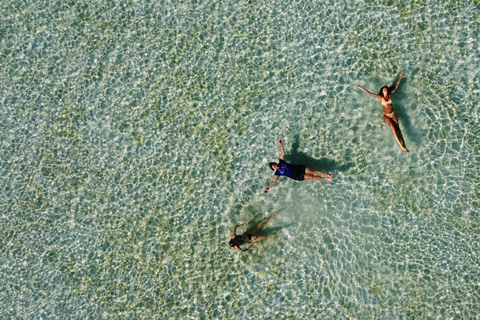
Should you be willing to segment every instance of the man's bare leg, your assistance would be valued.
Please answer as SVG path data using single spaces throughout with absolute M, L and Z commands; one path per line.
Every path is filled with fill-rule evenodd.
M 333 175 L 329 174 L 323 172 L 318 170 L 314 170 L 307 168 L 305 170 L 305 177 L 306 179 L 319 180 L 327 180 L 332 181 L 332 179 Z M 326 178 L 320 179 L 307 178 L 307 175 L 316 176 L 326 176 Z

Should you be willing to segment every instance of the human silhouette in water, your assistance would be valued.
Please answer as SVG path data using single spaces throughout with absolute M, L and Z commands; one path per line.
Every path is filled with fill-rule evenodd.
M 375 94 L 363 88 L 359 85 L 356 86 L 368 94 L 376 98 L 380 99 L 381 103 L 383 107 L 383 116 L 384 120 L 390 127 L 398 143 L 402 149 L 408 153 L 409 151 L 406 146 L 400 129 L 398 119 L 393 109 L 391 96 L 395 91 L 398 87 L 401 80 L 405 73 L 401 73 L 400 77 L 395 85 L 391 87 L 383 86 L 380 90 L 379 94 Z
M 310 169 L 303 165 L 299 164 L 290 164 L 285 161 L 285 151 L 283 145 L 283 140 L 279 139 L 281 154 L 279 159 L 279 163 L 272 162 L 268 163 L 270 168 L 275 171 L 275 175 L 273 180 L 270 184 L 264 191 L 266 194 L 270 189 L 278 180 L 279 176 L 286 176 L 290 178 L 298 181 L 302 181 L 306 179 L 311 180 L 327 180 L 332 181 L 332 174 L 328 174 L 321 171 L 315 170 Z
M 235 226 L 233 231 L 233 235 L 229 243 L 230 246 L 240 251 L 244 252 L 256 247 L 255 245 L 252 245 L 246 249 L 242 249 L 240 246 L 246 243 L 251 243 L 260 241 L 268 237 L 270 237 L 282 232 L 282 230 L 274 232 L 275 233 L 264 235 L 258 235 L 260 236 L 253 235 L 260 227 L 270 219 L 278 215 L 274 214 L 271 216 L 266 218 L 259 223 L 255 226 L 251 228 L 246 231 L 241 235 L 237 235 L 236 232 L 237 228 L 248 224 L 248 222 L 243 223 Z

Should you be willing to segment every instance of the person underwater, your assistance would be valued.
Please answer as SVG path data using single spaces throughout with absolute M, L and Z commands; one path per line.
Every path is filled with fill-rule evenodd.
M 278 215 L 274 214 L 271 216 L 266 218 L 259 223 L 253 227 L 249 229 L 242 234 L 237 236 L 236 232 L 237 228 L 244 226 L 248 224 L 248 222 L 243 223 L 234 227 L 233 231 L 233 235 L 229 243 L 230 246 L 238 250 L 243 252 L 247 251 L 256 247 L 254 244 L 243 250 L 240 246 L 247 243 L 252 243 L 260 241 L 264 239 L 275 235 L 282 232 L 282 230 L 277 231 L 273 233 L 265 235 L 253 235 L 258 229 L 270 219 Z

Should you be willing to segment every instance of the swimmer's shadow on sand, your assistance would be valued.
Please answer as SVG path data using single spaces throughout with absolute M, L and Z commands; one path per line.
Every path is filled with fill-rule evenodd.
M 290 152 L 286 154 L 286 162 L 293 164 L 299 164 L 304 165 L 310 169 L 314 170 L 318 170 L 326 173 L 330 173 L 334 171 L 339 172 L 347 171 L 349 169 L 354 165 L 351 163 L 345 163 L 339 166 L 335 161 L 325 158 L 315 159 L 302 152 L 298 150 L 300 145 L 299 135 L 295 135 L 295 141 L 292 145 Z
M 394 99 L 393 106 L 395 112 L 398 118 L 400 124 L 400 128 L 404 136 L 405 142 L 407 149 L 409 145 L 409 141 L 416 143 L 420 143 L 422 136 L 420 133 L 416 132 L 412 126 L 410 119 L 408 115 L 405 110 L 410 107 L 401 102 L 408 100 L 408 95 L 405 90 L 406 86 L 405 86 L 408 82 L 408 78 L 403 78 L 399 86 L 393 95 Z M 392 86 L 394 87 L 398 78 Z

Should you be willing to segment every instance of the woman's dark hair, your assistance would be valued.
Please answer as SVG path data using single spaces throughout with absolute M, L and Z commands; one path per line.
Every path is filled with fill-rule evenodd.
M 236 236 L 229 241 L 229 245 L 232 247 L 239 246 L 242 244 L 243 244 L 241 240 L 241 237 L 237 236 Z
M 271 170 L 276 170 L 271 166 L 275 165 L 279 165 L 278 164 L 274 162 L 271 162 L 270 161 L 269 166 Z
M 387 94 L 390 95 L 391 89 L 391 88 L 387 86 L 382 86 L 384 87 L 381 87 L 378 95 L 379 95 L 383 97 L 383 89 L 386 88 L 387 88 Z

